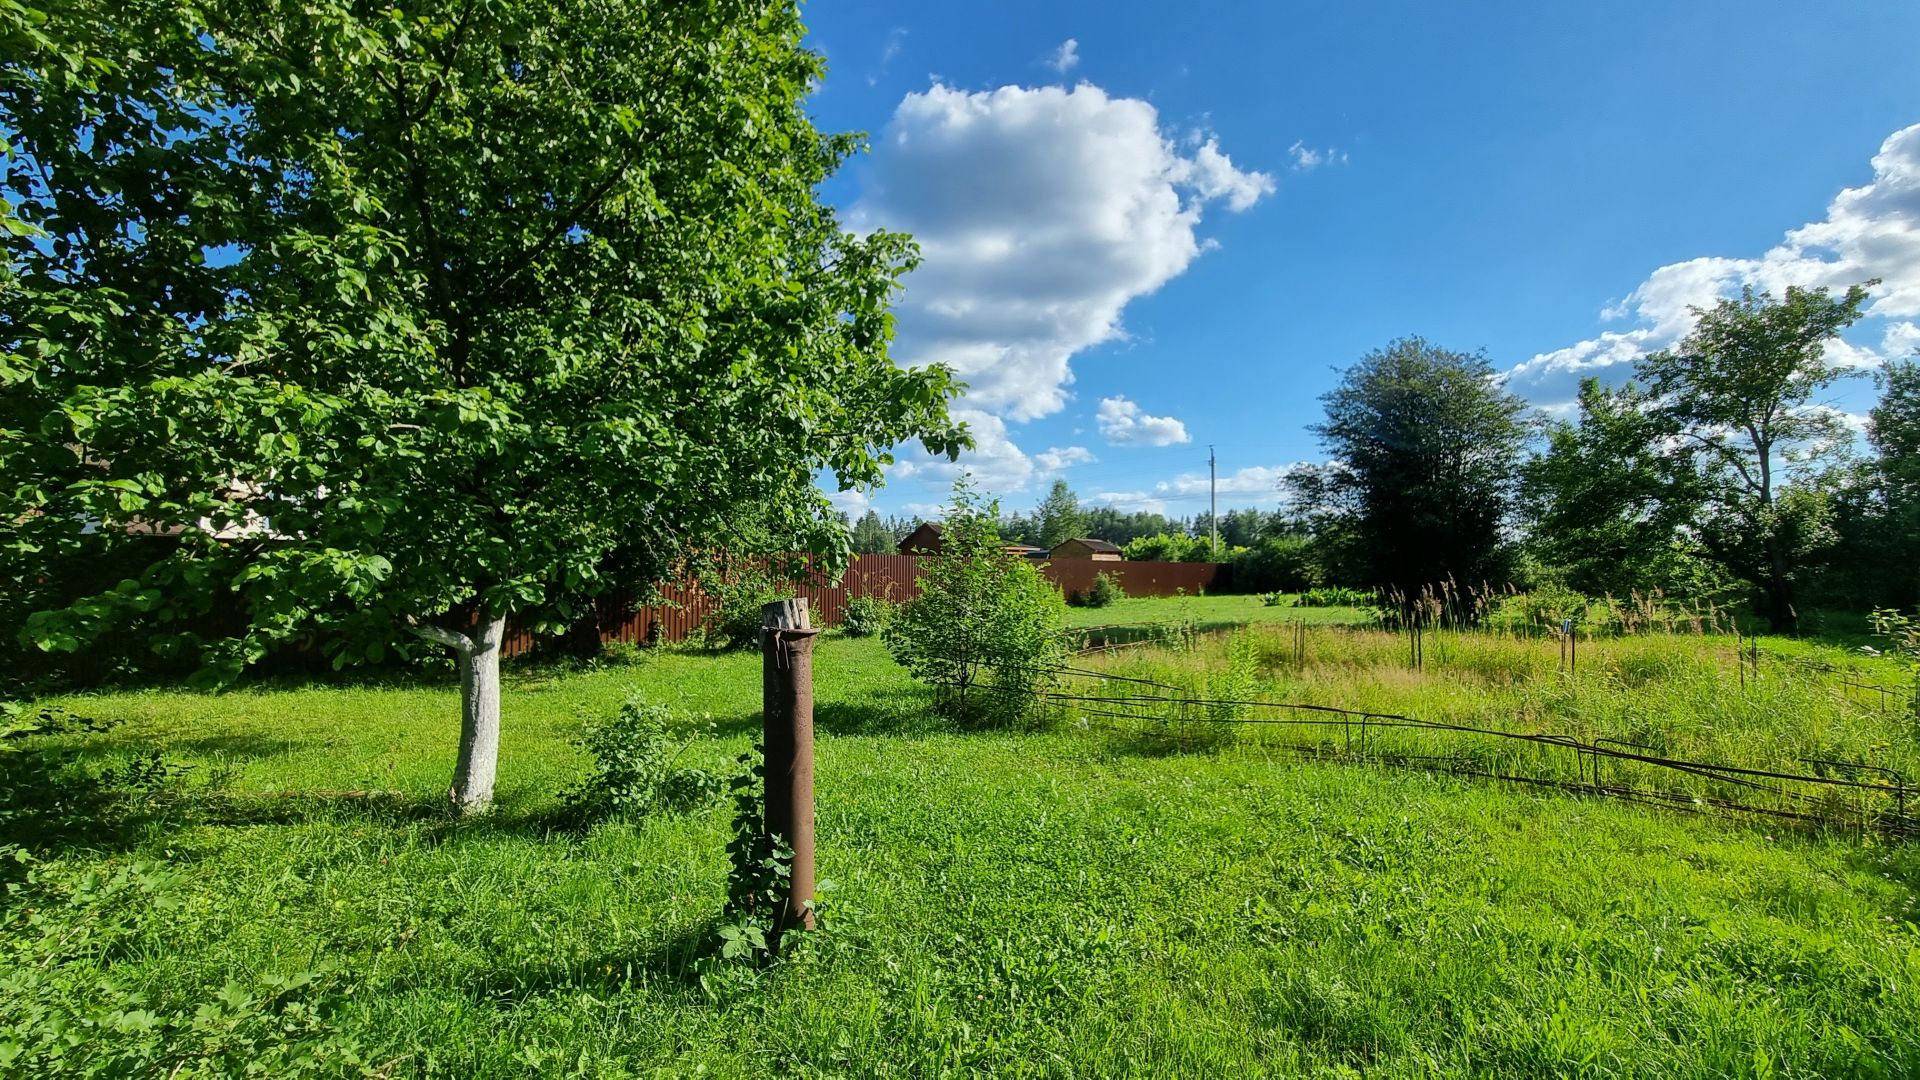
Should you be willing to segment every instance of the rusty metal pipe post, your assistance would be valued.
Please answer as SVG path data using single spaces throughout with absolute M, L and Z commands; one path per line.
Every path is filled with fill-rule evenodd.
M 776 845 L 784 843 L 792 852 L 787 896 L 783 898 L 776 934 L 795 928 L 814 929 L 814 917 L 809 904 L 815 892 L 812 653 L 819 630 L 811 628 L 806 598 L 764 604 L 761 639 L 763 659 L 763 742 L 765 758 L 765 829 Z

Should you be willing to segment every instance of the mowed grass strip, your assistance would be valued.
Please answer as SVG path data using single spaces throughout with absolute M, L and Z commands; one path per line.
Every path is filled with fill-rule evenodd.
M 693 962 L 725 894 L 726 809 L 564 833 L 548 828 L 557 793 L 583 766 L 567 741 L 587 715 L 609 711 L 632 689 L 689 711 L 689 759 L 717 767 L 748 748 L 758 723 L 759 657 L 656 653 L 627 668 L 516 676 L 506 696 L 501 805 L 492 820 L 455 826 L 435 814 L 453 756 L 456 696 L 449 687 L 311 688 L 229 694 L 121 693 L 67 701 L 75 710 L 128 721 L 102 741 L 110 754 L 146 746 L 229 773 L 229 798 L 110 850 L 66 850 L 59 859 L 97 865 L 162 855 L 188 869 L 186 904 L 122 964 L 160 995 L 209 994 L 229 978 L 336 963 L 353 991 L 337 1019 L 401 1075 L 1102 1075 L 1911 1075 L 1920 1065 L 1912 855 L 1856 835 L 1767 834 L 1763 829 L 1436 776 L 1267 759 L 1256 741 L 1201 754 L 1147 754 L 1098 731 L 970 734 L 943 729 L 877 642 L 827 638 L 817 657 L 820 873 L 836 882 L 828 931 L 797 959 L 768 972 L 700 976 Z M 399 800 L 295 798 L 285 792 L 397 788 Z

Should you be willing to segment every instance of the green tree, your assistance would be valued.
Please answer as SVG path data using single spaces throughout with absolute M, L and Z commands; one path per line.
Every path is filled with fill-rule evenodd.
M 1508 533 L 1521 450 L 1527 435 L 1523 401 L 1499 388 L 1484 356 L 1447 351 L 1416 337 L 1400 339 L 1363 357 L 1324 398 L 1327 419 L 1313 428 L 1334 464 L 1318 469 L 1296 470 L 1287 481 L 1296 504 L 1330 548 L 1342 552 L 1340 581 L 1413 590 L 1451 577 L 1462 582 L 1501 580 L 1508 570 Z
M 44 649 L 76 649 L 128 620 L 150 628 L 153 648 L 196 652 L 229 679 L 279 643 L 317 629 L 340 664 L 434 643 L 452 650 L 461 673 L 463 720 L 451 798 L 463 813 L 489 804 L 498 753 L 500 647 L 510 615 L 531 629 L 561 628 L 619 572 L 647 581 L 694 539 L 726 534 L 733 506 L 769 507 L 783 546 L 843 559 L 848 538 L 811 482 L 819 469 L 845 487 L 878 484 L 888 447 L 913 438 L 951 457 L 966 439 L 945 412 L 956 385 L 945 369 L 900 369 L 889 360 L 890 298 L 913 253 L 903 235 L 847 233 L 815 193 L 859 141 L 814 131 L 803 100 L 823 69 L 790 2 L 651 5 L 615 0 L 427 0 L 401 8 L 322 0 L 301 4 L 72 0 L 39 25 L 7 6 L 0 98 L 19 224 L 8 231 L 0 456 L 0 573 L 8 583 L 43 577 L 27 633 Z M 87 569 L 130 559 L 139 569 L 105 588 Z M 232 630 L 208 629 L 216 606 L 240 618 Z
M 1824 289 L 1787 288 L 1784 300 L 1746 288 L 1739 299 L 1722 299 L 1710 309 L 1696 309 L 1696 326 L 1674 349 L 1645 355 L 1634 366 L 1655 404 L 1654 413 L 1690 455 L 1703 500 L 1699 534 L 1714 558 L 1736 574 L 1756 584 L 1764 596 L 1764 613 L 1777 631 L 1796 628 L 1795 590 L 1808 552 L 1818 546 L 1820 503 L 1806 484 L 1794 499 L 1781 498 L 1790 478 L 1808 480 L 1852 440 L 1839 415 L 1818 405 L 1814 397 L 1846 373 L 1826 357 L 1826 344 L 1859 318 L 1871 281 L 1834 298 Z
M 1220 543 L 1226 547 L 1252 547 L 1268 534 L 1269 516 L 1257 510 L 1247 509 L 1230 510 L 1221 516 L 1219 530 Z
M 1207 537 L 1195 537 L 1179 533 L 1162 533 L 1131 540 L 1122 545 L 1123 556 L 1129 561 L 1203 562 L 1212 560 L 1211 544 Z
M 851 549 L 856 554 L 892 554 L 896 552 L 898 541 L 887 528 L 876 511 L 869 509 L 851 529 Z
M 1881 374 L 1881 398 L 1869 415 L 1867 436 L 1877 455 L 1874 471 L 1880 498 L 1875 512 L 1864 516 L 1875 539 L 1872 564 L 1888 572 L 1884 594 L 1873 597 L 1878 606 L 1909 607 L 1920 600 L 1920 360 L 1905 359 L 1888 362 Z
M 1866 436 L 1878 455 L 1878 465 L 1890 504 L 1920 511 L 1920 359 L 1909 358 L 1888 362 L 1881 373 L 1881 398 L 1869 414 Z
M 1049 550 L 1066 540 L 1084 535 L 1085 522 L 1076 497 L 1065 479 L 1055 479 L 1048 494 L 1035 509 L 1034 516 L 1034 543 Z
M 882 634 L 892 656 L 916 677 L 939 688 L 941 708 L 957 718 L 972 722 L 1009 723 L 1031 716 L 1034 691 L 1052 678 L 1050 669 L 1065 657 L 1065 604 L 1061 594 L 1031 561 L 1004 553 L 998 530 L 998 503 L 982 500 L 965 477 L 955 485 L 951 505 L 943 521 L 941 555 L 921 561 L 918 595 L 902 605 Z
M 1123 546 L 1132 539 L 1164 533 L 1184 532 L 1183 523 L 1171 520 L 1161 514 L 1143 511 L 1125 512 L 1112 507 L 1101 506 L 1082 509 L 1084 536 L 1100 539 Z
M 1583 593 L 1625 595 L 1634 590 L 1673 589 L 1678 583 L 1671 572 L 1676 550 L 1685 551 L 1693 544 L 1687 529 L 1698 513 L 1700 492 L 1686 455 L 1670 443 L 1666 427 L 1652 410 L 1647 395 L 1632 384 L 1611 390 L 1588 378 L 1579 386 L 1577 422 L 1551 425 L 1544 452 L 1529 460 L 1523 468 L 1523 492 L 1531 523 L 1530 548 L 1542 562 L 1565 573 L 1567 585 Z

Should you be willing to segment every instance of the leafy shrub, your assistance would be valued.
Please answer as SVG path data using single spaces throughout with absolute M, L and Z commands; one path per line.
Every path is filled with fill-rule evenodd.
M 997 531 L 998 503 L 981 504 L 965 479 L 955 485 L 954 504 L 944 524 L 941 556 L 921 560 L 920 594 L 903 605 L 883 634 L 891 655 L 915 677 L 937 688 L 936 707 L 946 715 L 976 723 L 1015 723 L 1034 717 L 1035 693 L 1051 679 L 1049 670 L 1065 656 L 1064 602 L 1058 590 L 1027 560 L 1003 553 Z
M 614 716 L 588 726 L 574 743 L 593 759 L 590 773 L 562 796 L 573 817 L 583 821 L 617 816 L 634 817 L 695 807 L 713 800 L 725 786 L 724 778 L 710 771 L 677 764 L 687 744 L 675 741 L 669 734 L 670 711 L 664 706 L 644 703 L 637 694 L 626 701 Z
M 841 631 L 848 636 L 855 637 L 871 636 L 882 632 L 892 620 L 896 610 L 895 605 L 880 597 L 872 596 L 860 596 L 849 599 L 840 624 Z
M 1103 608 L 1127 597 L 1124 588 L 1117 579 L 1105 572 L 1101 572 L 1096 574 L 1091 586 L 1085 590 L 1077 592 L 1067 598 L 1067 602 L 1076 606 L 1091 608 Z
M 1124 556 L 1129 561 L 1200 562 L 1212 561 L 1213 552 L 1209 537 L 1190 537 L 1183 534 L 1162 533 L 1150 536 L 1137 537 L 1123 545 Z
M 1324 586 L 1310 589 L 1303 593 L 1296 602 L 1299 607 L 1314 607 L 1369 606 L 1373 601 L 1373 596 L 1360 590 L 1339 586 Z
M 1229 557 L 1233 570 L 1233 582 L 1236 590 L 1250 592 L 1284 591 L 1299 592 L 1312 588 L 1320 581 L 1320 572 L 1311 541 L 1306 537 L 1276 536 L 1264 539 L 1250 547 L 1233 549 Z
M 159 865 L 135 862 L 110 873 L 68 871 L 41 863 L 18 849 L 0 849 L 0 857 L 17 868 L 0 929 L 0 1044 L 0 1074 L 11 1076 L 311 1076 L 374 1075 L 355 1045 L 334 1031 L 329 1018 L 340 1000 L 326 972 L 258 977 L 200 994 L 134 984 L 117 973 L 113 960 L 165 931 L 178 906 L 178 875 Z
M 763 618 L 762 607 L 782 598 L 771 575 L 759 570 L 746 570 L 705 584 L 706 590 L 718 600 L 717 611 L 706 621 L 705 643 L 722 648 L 739 649 L 757 646 Z
M 1890 608 L 1877 608 L 1869 615 L 1869 623 L 1875 635 L 1883 640 L 1887 647 L 1883 650 L 1863 645 L 1862 650 L 1870 655 L 1889 655 L 1901 662 L 1907 669 L 1912 685 L 1912 692 L 1908 699 L 1908 708 L 1916 724 L 1920 724 L 1920 619 Z
M 1260 601 L 1263 606 L 1272 607 L 1279 607 L 1292 606 L 1295 602 L 1295 596 L 1283 591 L 1273 591 L 1258 594 L 1256 598 Z

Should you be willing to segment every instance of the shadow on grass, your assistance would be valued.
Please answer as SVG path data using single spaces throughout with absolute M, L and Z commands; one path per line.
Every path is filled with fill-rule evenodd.
M 658 991 L 691 996 L 700 994 L 705 961 L 718 958 L 721 948 L 717 913 L 694 923 L 672 928 L 662 940 L 628 949 L 615 949 L 584 958 L 536 963 L 487 971 L 470 980 L 463 989 L 476 1001 L 502 1005 L 551 995 L 584 992 L 611 994 L 642 986 Z
M 841 701 L 815 701 L 814 726 L 816 734 L 840 737 L 861 736 L 920 736 L 951 732 L 954 725 L 935 714 L 930 694 L 918 690 L 910 692 L 897 691 Z M 719 737 L 747 736 L 757 738 L 764 732 L 761 712 L 753 711 L 715 720 L 711 729 Z
M 213 826 L 238 827 L 336 822 L 361 822 L 373 824 L 396 825 L 441 820 L 452 824 L 446 799 L 388 790 L 315 791 L 305 790 L 280 792 L 213 792 L 206 794 L 197 823 Z
M 117 732 L 109 732 L 103 735 L 69 743 L 62 748 L 74 760 L 82 762 L 124 757 L 129 752 L 162 751 L 169 761 L 180 757 L 226 759 L 233 762 L 256 761 L 283 755 L 306 748 L 306 742 L 256 734 L 230 734 L 156 740 L 148 735 L 130 734 L 123 737 Z
M 1114 758 L 1131 757 L 1152 759 L 1213 756 L 1235 743 L 1232 734 L 1223 734 L 1216 725 L 1192 725 L 1190 730 L 1178 724 L 1158 725 L 1146 724 L 1136 729 L 1110 729 L 1100 745 L 1104 752 Z
M 1175 634 L 1176 626 L 1171 623 L 1139 623 L 1072 629 L 1078 640 L 1078 648 L 1085 650 L 1118 648 L 1167 641 Z M 1216 619 L 1191 623 L 1191 633 L 1200 636 L 1213 636 L 1248 628 L 1250 624 L 1236 621 Z

